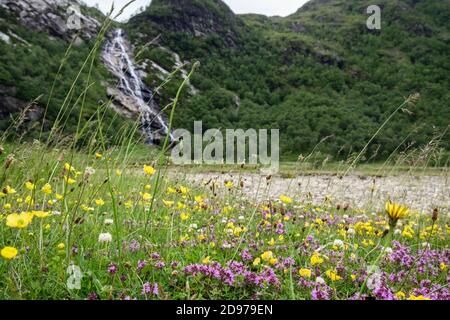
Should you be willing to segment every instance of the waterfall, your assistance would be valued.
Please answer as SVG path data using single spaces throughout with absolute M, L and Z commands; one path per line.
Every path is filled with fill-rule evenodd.
M 148 138 L 148 142 L 152 144 L 159 140 L 158 137 L 165 137 L 169 132 L 167 123 L 160 111 L 159 107 L 153 99 L 153 95 L 150 89 L 146 87 L 136 70 L 136 68 L 128 51 L 123 29 L 118 29 L 113 31 L 112 36 L 107 42 L 103 51 L 102 57 L 107 67 L 119 80 L 118 88 L 122 94 L 126 96 L 135 103 L 139 111 L 142 125 L 142 129 Z M 171 132 L 170 139 L 174 140 Z

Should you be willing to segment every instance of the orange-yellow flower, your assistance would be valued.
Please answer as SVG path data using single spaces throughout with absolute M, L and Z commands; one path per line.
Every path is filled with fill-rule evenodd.
M 388 201 L 385 206 L 385 208 L 386 212 L 389 217 L 391 224 L 395 225 L 398 220 L 403 218 L 407 216 L 409 212 L 409 209 L 405 206 Z

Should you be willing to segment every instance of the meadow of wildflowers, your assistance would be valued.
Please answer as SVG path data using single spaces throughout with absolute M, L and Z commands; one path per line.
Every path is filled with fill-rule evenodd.
M 425 211 L 415 211 L 405 203 L 394 203 L 383 199 L 382 209 L 356 209 L 327 197 L 322 203 L 306 202 L 298 197 L 282 195 L 265 199 L 244 193 L 245 183 L 239 176 L 225 181 L 212 178 L 200 184 L 189 182 L 183 174 L 167 175 L 168 163 L 166 156 L 170 143 L 168 134 L 158 155 L 152 154 L 156 149 L 140 145 L 137 138 L 140 125 L 138 120 L 130 129 L 126 123 L 115 139 L 106 136 L 111 127 L 103 119 L 109 103 L 99 106 L 88 120 L 83 112 L 86 95 L 91 85 L 89 79 L 82 83 L 77 75 L 49 133 L 43 130 L 47 123 L 43 117 L 38 141 L 23 141 L 23 132 L 5 131 L 0 137 L 0 299 L 154 300 L 253 299 L 332 300 L 449 300 L 449 238 L 448 205 Z M 90 79 L 92 71 L 86 66 L 93 65 L 105 34 L 114 21 L 107 18 L 79 73 Z M 344 176 L 359 163 L 373 139 L 399 110 L 419 99 L 419 94 L 413 94 L 391 114 L 360 153 L 349 161 Z M 423 172 L 440 146 L 434 139 L 414 163 Z M 171 132 L 176 107 L 182 90 L 199 64 L 195 63 L 170 104 L 170 118 L 167 132 Z M 76 134 L 65 135 L 64 128 L 75 106 L 80 100 L 82 105 L 79 110 Z M 73 89 L 77 86 L 85 87 L 76 99 Z M 271 175 L 261 177 L 270 186 Z M 10 126 L 19 128 L 24 118 Z M 448 178 L 448 171 L 446 167 L 442 172 Z M 393 162 L 388 159 L 382 168 Z M 77 101 L 72 108 L 71 98 Z
M 0 202 L 1 209 L 0 222 L 0 298 L 5 299 L 381 299 L 408 300 L 449 299 L 448 270 L 450 255 L 448 214 L 439 209 L 429 212 L 416 212 L 403 205 L 386 201 L 385 209 L 376 212 L 356 210 L 328 201 L 320 205 L 307 204 L 285 195 L 269 201 L 255 201 L 241 192 L 242 184 L 239 180 L 222 183 L 212 180 L 200 185 L 189 185 L 181 178 L 167 179 L 156 164 L 125 165 L 108 150 L 80 155 L 53 149 L 45 150 L 36 142 L 33 146 L 10 146 L 3 151 Z

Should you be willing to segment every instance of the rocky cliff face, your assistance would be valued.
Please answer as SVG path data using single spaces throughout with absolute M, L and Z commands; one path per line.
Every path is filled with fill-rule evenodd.
M 44 43 L 30 43 L 30 39 L 24 40 L 23 35 L 28 38 L 29 34 L 22 34 L 21 38 L 17 33 L 19 25 L 26 27 L 31 32 L 42 32 L 48 34 L 51 40 L 73 41 L 76 35 L 75 44 L 79 45 L 96 36 L 101 23 L 95 18 L 81 13 L 86 7 L 76 0 L 0 0 L 0 8 L 2 16 L 1 21 L 0 39 L 3 46 L 1 55 L 20 55 L 25 50 L 30 56 L 47 51 L 47 48 L 41 47 Z M 8 119 L 13 115 L 23 112 L 32 100 L 50 90 L 43 85 L 42 92 L 37 92 L 29 97 L 23 88 L 30 88 L 34 85 L 24 85 L 20 76 L 34 73 L 32 67 L 28 67 L 25 74 L 21 72 L 13 73 L 5 71 L 4 64 L 9 59 L 5 57 L 0 64 L 0 119 Z M 44 111 L 37 103 L 34 108 L 27 110 L 26 120 L 37 121 Z M 17 71 L 28 63 L 23 57 L 15 62 Z M 41 61 L 42 66 L 47 65 L 49 61 Z M 50 55 L 56 55 L 58 52 L 49 52 Z
M 82 14 L 80 8 L 81 4 L 76 0 L 0 0 L 0 7 L 16 15 L 19 21 L 25 26 L 38 31 L 48 32 L 51 35 L 69 40 L 76 34 L 79 34 L 81 38 L 88 39 L 94 37 L 97 33 L 100 26 L 99 21 L 92 17 Z

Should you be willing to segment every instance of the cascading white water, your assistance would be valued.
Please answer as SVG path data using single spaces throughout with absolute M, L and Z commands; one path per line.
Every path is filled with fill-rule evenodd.
M 147 136 L 150 143 L 155 143 L 157 135 L 164 136 L 168 134 L 168 126 L 160 112 L 159 108 L 150 96 L 147 103 L 145 93 L 152 93 L 144 84 L 136 71 L 136 68 L 132 60 L 128 51 L 124 36 L 124 33 L 122 29 L 113 30 L 112 38 L 107 41 L 102 56 L 108 69 L 119 79 L 118 89 L 125 95 L 133 100 L 139 108 L 142 125 L 142 127 Z M 170 139 L 173 140 L 173 136 L 170 132 Z

